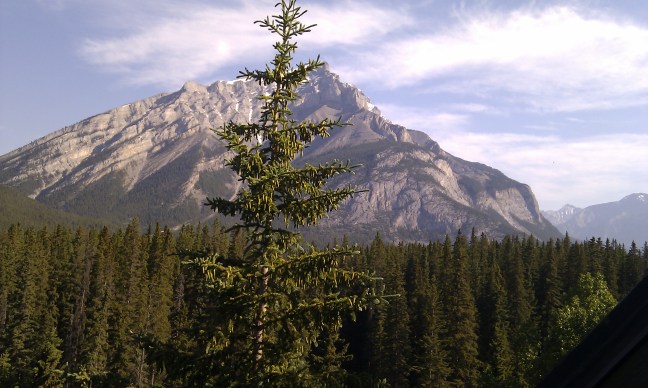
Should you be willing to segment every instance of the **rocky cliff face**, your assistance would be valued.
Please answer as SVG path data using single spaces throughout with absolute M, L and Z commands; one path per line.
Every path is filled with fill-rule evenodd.
M 583 210 L 567 203 L 561 209 L 557 210 L 542 211 L 542 213 L 546 218 L 550 222 L 555 225 L 563 224 L 573 217 L 576 214 Z
M 268 92 L 252 82 L 240 81 L 230 82 L 219 81 L 207 87 L 190 81 L 178 92 L 155 96 L 94 116 L 37 140 L 0 158 L 0 183 L 12 186 L 53 207 L 78 213 L 122 222 L 137 215 L 142 223 L 159 222 L 173 225 L 198 222 L 212 216 L 201 204 L 206 196 L 233 196 L 240 183 L 224 165 L 227 155 L 224 145 L 210 130 L 228 121 L 251 122 L 258 120 L 261 106 L 256 96 Z M 338 128 L 330 138 L 315 141 L 298 163 L 316 162 L 336 158 L 364 164 L 355 176 L 340 178 L 331 184 L 352 183 L 368 191 L 345 204 L 344 208 L 324 220 L 319 230 L 332 229 L 369 238 L 379 232 L 387 238 L 426 241 L 461 229 L 467 232 L 474 227 L 495 237 L 508 233 L 527 233 L 543 238 L 556 235 L 557 231 L 542 217 L 530 188 L 506 177 L 498 171 L 486 166 L 461 160 L 445 152 L 424 133 L 412 131 L 388 121 L 360 90 L 343 82 L 326 67 L 311 74 L 310 81 L 300 89 L 301 99 L 293 105 L 295 119 L 319 120 L 328 117 L 339 117 L 354 125 Z

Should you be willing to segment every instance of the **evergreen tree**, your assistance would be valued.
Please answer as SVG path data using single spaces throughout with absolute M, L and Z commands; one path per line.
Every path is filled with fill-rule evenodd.
M 546 338 L 547 332 L 553 318 L 554 311 L 562 305 L 562 297 L 563 291 L 560 273 L 560 266 L 559 264 L 562 244 L 558 242 L 554 245 L 551 239 L 546 246 L 546 259 L 541 272 L 541 278 L 539 300 L 538 306 L 540 310 L 539 314 L 541 322 L 540 329 L 540 333 L 543 338 Z
M 16 294 L 17 290 L 22 286 L 18 280 L 19 264 L 21 260 L 21 254 L 24 249 L 24 231 L 20 225 L 12 225 L 8 230 L 4 238 L 0 239 L 0 346 L 3 350 L 3 354 L 6 354 L 10 341 L 11 308 L 12 296 Z
M 119 242 L 116 253 L 117 269 L 115 275 L 116 282 L 114 310 L 114 328 L 111 338 L 113 351 L 113 377 L 120 379 L 113 382 L 117 384 L 121 381 L 133 381 L 138 385 L 144 378 L 145 368 L 144 349 L 136 344 L 135 334 L 144 333 L 147 319 L 148 285 L 147 251 L 144 238 L 141 234 L 138 220 L 134 219 L 127 227 L 122 235 L 118 234 Z
M 436 277 L 429 274 L 430 266 L 428 262 L 430 258 L 425 254 L 420 257 L 411 257 L 409 266 L 411 289 L 410 303 L 412 354 L 410 382 L 412 386 L 425 387 L 442 387 L 450 385 L 447 379 L 450 373 L 444 341 L 445 333 L 441 301 L 438 290 Z
M 598 274 L 603 274 L 604 272 L 603 266 L 604 248 L 601 238 L 595 239 L 593 236 L 586 244 L 587 255 L 589 258 L 589 266 L 587 271 L 593 274 L 600 273 Z
M 387 309 L 386 303 L 372 306 L 369 310 L 370 352 L 370 370 L 372 375 L 376 378 L 384 379 L 384 370 L 386 367 L 385 363 L 391 361 L 385 356 L 387 352 L 385 348 L 386 327 Z M 388 259 L 386 245 L 377 233 L 370 247 L 366 252 L 368 267 L 373 268 L 381 277 L 385 272 Z
M 477 331 L 478 327 L 476 306 L 470 286 L 468 270 L 467 240 L 460 232 L 456 238 L 452 253 L 451 271 L 448 290 L 448 314 L 447 321 L 449 322 L 448 331 L 449 358 L 453 369 L 451 376 L 453 384 L 469 387 L 477 386 L 479 376 L 478 345 Z
M 619 280 L 619 263 L 617 259 L 617 255 L 614 247 L 609 239 L 606 239 L 605 245 L 603 249 L 603 256 L 604 254 L 603 264 L 604 272 L 606 281 L 612 294 L 616 299 L 620 299 L 619 286 L 618 288 Z
M 534 239 L 530 238 L 525 246 L 524 256 L 521 251 L 521 245 L 518 239 L 507 235 L 502 242 L 499 261 L 505 270 L 503 274 L 505 276 L 506 292 L 508 299 L 508 305 L 511 348 L 514 355 L 514 380 L 517 386 L 523 387 L 531 385 L 530 381 L 535 373 L 534 368 L 536 362 L 538 350 L 538 340 L 535 310 L 534 290 L 530 272 L 525 265 L 525 260 L 532 262 L 537 253 Z
M 620 280 L 619 284 L 622 294 L 625 295 L 631 291 L 641 280 L 645 275 L 645 264 L 641 257 L 641 253 L 634 240 L 631 244 L 626 256 L 622 263 L 620 270 Z
M 299 359 L 290 359 L 288 367 L 304 367 L 299 371 L 277 371 L 266 380 L 273 385 L 330 385 L 369 386 L 373 385 L 412 386 L 475 385 L 469 374 L 459 375 L 471 343 L 478 344 L 478 361 L 472 369 L 480 386 L 531 386 L 561 355 L 576 344 L 616 302 L 608 288 L 617 283 L 625 290 L 644 272 L 648 256 L 646 243 L 642 248 L 594 239 L 581 243 L 565 239 L 542 244 L 533 238 L 505 237 L 502 242 L 471 238 L 470 248 L 461 234 L 455 241 L 394 245 L 376 236 L 372 244 L 339 268 L 347 270 L 375 268 L 389 293 L 400 294 L 359 313 L 357 323 L 346 317 L 342 333 L 354 360 L 350 360 L 336 325 L 317 324 L 317 319 L 331 310 L 306 316 L 310 325 L 298 332 L 317 331 L 316 339 L 299 350 Z M 240 328 L 238 319 L 229 327 L 227 318 L 243 310 L 220 302 L 218 285 L 190 267 L 181 265 L 178 255 L 170 255 L 175 246 L 217 256 L 224 262 L 254 260 L 244 248 L 243 257 L 229 257 L 229 234 L 217 223 L 211 228 L 187 226 L 180 228 L 177 245 L 169 229 L 156 227 L 143 236 L 134 222 L 124 231 L 74 231 L 60 227 L 38 231 L 14 226 L 0 233 L 0 314 L 0 386 L 179 386 L 219 384 L 254 384 L 254 378 L 244 379 L 234 362 L 253 355 L 254 325 Z M 325 272 L 323 277 L 310 276 L 312 287 L 294 293 L 293 299 L 308 303 L 334 293 Z M 301 324 L 291 316 L 269 322 L 265 332 L 269 346 L 280 342 L 286 332 L 273 326 Z M 471 294 L 477 302 L 478 337 L 472 342 L 461 335 L 473 320 L 469 302 Z M 369 278 L 355 283 L 340 281 L 337 298 L 362 293 Z M 139 331 L 157 337 L 164 351 L 155 353 L 132 337 Z M 537 321 L 548 312 L 547 336 L 537 336 Z M 471 290 L 470 266 L 481 270 L 478 290 Z M 580 274 L 578 284 L 567 287 L 566 280 L 586 268 L 597 272 Z M 254 318 L 255 304 L 250 304 L 247 317 Z M 328 251 L 349 251 L 335 246 Z M 535 307 L 534 292 L 541 303 Z M 266 356 L 278 359 L 267 349 Z M 243 247 L 251 244 L 242 238 Z
M 71 273 L 78 273 L 74 288 L 78 290 L 74 295 L 74 304 L 70 320 L 70 324 L 66 331 L 66 342 L 64 355 L 64 359 L 68 368 L 68 372 L 73 371 L 78 371 L 80 361 L 79 356 L 84 338 L 83 336 L 87 322 L 87 307 L 91 289 L 91 277 L 93 262 L 92 257 L 94 253 L 93 238 L 97 236 L 93 232 L 89 235 L 79 228 L 73 241 L 73 247 L 74 267 Z
M 150 282 L 149 285 L 149 296 L 147 306 L 148 321 L 145 329 L 147 333 L 151 333 L 161 340 L 166 341 L 171 337 L 171 325 L 170 321 L 171 311 L 173 304 L 173 294 L 174 268 L 175 259 L 172 255 L 175 249 L 173 238 L 170 231 L 167 226 L 162 231 L 158 224 L 150 241 L 148 259 L 148 266 Z
M 48 259 L 51 248 L 49 234 L 46 229 L 37 232 L 30 228 L 26 231 L 24 239 L 24 247 L 18 267 L 18 283 L 22 286 L 16 290 L 16 313 L 11 321 L 11 329 L 8 358 L 13 370 L 10 379 L 10 384 L 21 386 L 37 386 L 47 384 L 56 385 L 61 383 L 62 372 L 60 362 L 62 354 L 60 347 L 62 341 L 57 333 L 56 326 L 59 311 L 55 308 L 57 299 L 56 290 L 50 276 L 51 270 Z
M 340 367 L 335 365 L 324 368 L 310 364 L 308 354 L 323 343 L 330 343 L 330 334 L 339 332 L 343 315 L 364 309 L 367 305 L 366 286 L 359 294 L 344 294 L 360 281 L 369 286 L 371 279 L 362 273 L 341 269 L 337 262 L 354 252 L 336 248 L 321 251 L 303 242 L 295 228 L 313 224 L 357 192 L 351 187 L 333 189 L 325 188 L 326 181 L 336 175 L 351 172 L 354 167 L 340 161 L 297 168 L 291 163 L 313 139 L 327 137 L 332 129 L 341 125 L 340 119 L 298 123 L 292 118 L 289 104 L 297 99 L 296 87 L 307 81 L 307 74 L 324 64 L 318 59 L 294 65 L 293 58 L 297 45 L 293 39 L 310 31 L 312 26 L 305 25 L 299 20 L 305 12 L 292 0 L 281 0 L 278 14 L 256 23 L 279 37 L 274 60 L 263 70 L 244 70 L 240 76 L 272 90 L 258 97 L 264 102 L 259 122 L 253 123 L 228 123 L 216 132 L 234 156 L 226 162 L 239 176 L 243 185 L 234 199 L 209 198 L 206 205 L 226 216 L 240 217 L 240 223 L 233 228 L 243 230 L 249 238 L 242 257 L 214 253 L 189 256 L 191 263 L 203 269 L 210 289 L 208 297 L 212 312 L 206 321 L 203 357 L 191 361 L 198 370 L 193 383 L 218 384 L 237 382 L 244 385 L 268 384 L 307 385 L 332 383 L 318 372 Z
M 482 346 L 482 358 L 486 365 L 483 380 L 486 386 L 511 387 L 517 386 L 514 382 L 514 359 L 509 339 L 510 331 L 508 324 L 507 300 L 504 287 L 502 274 L 497 263 L 493 262 L 489 267 L 488 276 L 482 296 L 482 300 L 480 312 L 481 327 L 480 338 Z
M 393 387 L 403 386 L 407 384 L 410 366 L 408 362 L 410 355 L 409 328 L 410 323 L 403 280 L 404 272 L 400 265 L 403 253 L 402 244 L 397 247 L 391 246 L 387 253 L 387 259 L 384 276 L 385 292 L 390 295 L 389 301 L 381 306 L 384 310 L 383 334 L 376 340 L 380 342 L 380 354 L 375 355 L 381 360 L 377 369 L 380 377 L 384 378 Z
M 92 270 L 90 277 L 90 294 L 88 300 L 88 323 L 85 328 L 84 336 L 86 340 L 82 346 L 83 363 L 90 379 L 99 384 L 105 381 L 111 367 L 109 363 L 114 344 L 110 339 L 113 323 L 114 325 L 113 313 L 115 294 L 115 265 L 114 242 L 108 229 L 104 227 L 98 235 L 97 246 L 93 259 Z
M 476 300 L 481 289 L 482 289 L 485 282 L 484 276 L 487 271 L 488 249 L 488 240 L 484 233 L 479 238 L 475 229 L 473 227 L 471 234 L 468 249 L 470 282 L 474 297 Z

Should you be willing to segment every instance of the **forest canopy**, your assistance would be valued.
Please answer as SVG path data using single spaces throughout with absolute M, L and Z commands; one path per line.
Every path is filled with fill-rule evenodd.
M 347 385 L 373 384 L 384 380 L 395 386 L 439 386 L 460 382 L 477 386 L 527 386 L 536 383 L 574 343 L 573 336 L 582 337 L 589 328 L 562 324 L 578 312 L 574 300 L 602 305 L 605 311 L 626 295 L 645 274 L 648 261 L 648 245 L 626 247 L 615 242 L 596 239 L 580 242 L 565 238 L 544 242 L 531 237 L 508 236 L 502 240 L 490 240 L 486 235 L 457 235 L 430 244 L 385 242 L 378 236 L 347 264 L 358 270 L 373 269 L 384 281 L 386 294 L 401 295 L 358 315 L 356 321 L 345 320 L 338 336 L 347 349 L 339 363 L 342 373 L 336 376 Z M 205 296 L 209 290 L 202 274 L 182 264 L 177 250 L 207 250 L 239 255 L 246 244 L 244 235 L 226 232 L 222 225 L 185 226 L 175 233 L 159 225 L 142 232 L 136 220 L 125 229 L 24 228 L 15 224 L 0 234 L 0 386 L 59 385 L 64 383 L 121 386 L 175 386 L 184 384 L 192 373 L 203 373 L 192 365 L 177 364 L 160 367 L 147 347 L 138 340 L 146 334 L 175 344 L 179 356 L 200 353 L 202 344 L 195 340 L 197 322 L 213 314 Z M 323 349 L 312 349 L 312 357 L 322 356 Z M 587 298 L 598 293 L 604 297 L 594 302 Z M 460 326 L 455 323 L 458 316 L 465 320 Z

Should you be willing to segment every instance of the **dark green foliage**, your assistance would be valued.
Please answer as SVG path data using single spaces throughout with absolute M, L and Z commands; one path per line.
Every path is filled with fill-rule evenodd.
M 26 227 L 31 227 L 40 228 L 47 226 L 59 224 L 71 227 L 76 227 L 80 226 L 89 227 L 99 227 L 106 223 L 106 220 L 99 221 L 95 218 L 84 217 L 62 211 L 56 210 L 28 197 L 23 192 L 0 184 L 0 228 L 7 229 L 13 224 L 19 223 Z
M 386 248 L 378 236 L 373 243 L 369 253 L 374 260 L 380 260 L 384 266 L 382 271 L 386 293 L 392 296 L 385 302 L 372 307 L 373 328 L 372 333 L 372 362 L 373 374 L 380 379 L 385 380 L 395 386 L 403 386 L 407 384 L 410 368 L 408 361 L 411 357 L 409 333 L 409 315 L 404 285 L 404 250 L 393 246 Z
M 486 266 L 488 270 L 483 292 L 480 296 L 480 319 L 481 323 L 480 332 L 480 350 L 481 358 L 484 362 L 484 371 L 482 375 L 483 384 L 489 386 L 514 387 L 514 364 L 513 353 L 509 337 L 511 333 L 509 325 L 509 317 L 506 294 L 504 287 L 504 280 L 497 262 L 492 261 Z
M 411 315 L 410 320 L 410 338 L 412 351 L 410 361 L 410 381 L 412 386 L 435 387 L 441 387 L 447 385 L 447 380 L 451 370 L 448 361 L 444 340 L 446 332 L 443 320 L 442 305 L 438 289 L 436 276 L 430 274 L 437 272 L 429 266 L 435 258 L 431 256 L 430 251 L 418 249 L 411 249 L 408 253 L 408 268 L 407 273 L 409 310 Z
M 70 186 L 53 191 L 49 196 L 47 191 L 42 191 L 37 199 L 45 204 L 54 208 L 59 208 L 61 203 L 67 204 L 62 210 L 85 215 L 98 219 L 102 219 L 111 224 L 118 224 L 120 220 L 116 219 L 114 210 L 118 203 L 120 198 L 126 193 L 124 176 L 126 172 L 120 171 L 110 173 L 98 180 L 91 183 L 81 192 L 77 193 L 74 188 Z M 96 200 L 101 197 L 101 201 Z
M 467 242 L 465 236 L 459 233 L 454 244 L 451 256 L 448 261 L 449 276 L 446 290 L 448 294 L 448 304 L 446 308 L 448 322 L 454 322 L 448 328 L 448 338 L 449 342 L 448 353 L 453 369 L 450 378 L 455 384 L 470 387 L 477 386 L 479 365 L 478 358 L 477 313 L 476 305 L 470 285 L 470 278 L 468 270 Z
M 446 386 L 476 382 L 481 386 L 531 386 L 613 304 L 613 296 L 605 291 L 613 284 L 623 284 L 622 271 L 608 273 L 608 268 L 637 268 L 647 258 L 646 245 L 640 248 L 595 240 L 584 243 L 559 240 L 544 244 L 533 238 L 505 238 L 502 242 L 477 238 L 476 247 L 486 255 L 480 266 L 461 266 L 461 258 L 474 247 L 466 247 L 466 238 L 461 236 L 443 243 L 392 245 L 378 238 L 344 265 L 362 271 L 373 268 L 377 277 L 383 277 L 387 293 L 400 294 L 358 315 L 356 320 L 345 320 L 343 331 L 322 331 L 315 345 L 304 352 L 311 374 L 353 386 L 383 383 L 393 386 Z M 136 222 L 124 230 L 90 230 L 55 227 L 40 230 L 14 225 L 0 232 L 0 386 L 61 385 L 125 386 L 130 385 L 151 386 L 198 385 L 206 383 L 204 366 L 215 360 L 204 353 L 209 337 L 199 332 L 208 323 L 220 323 L 223 314 L 216 309 L 202 273 L 181 265 L 175 249 L 203 250 L 226 255 L 235 236 L 217 223 L 208 226 L 186 226 L 174 233 L 157 226 L 142 234 Z M 578 279 L 586 279 L 556 294 L 557 302 L 549 308 L 550 324 L 542 322 L 543 309 L 533 296 L 546 294 L 547 283 L 539 276 L 559 262 L 556 283 L 566 284 L 567 276 L 574 276 L 566 260 L 580 260 Z M 453 341 L 465 327 L 478 350 L 475 376 L 458 377 L 461 364 L 451 357 L 460 349 Z M 450 316 L 470 307 L 470 294 L 476 307 L 477 338 L 470 335 L 471 325 L 459 324 Z M 162 357 L 139 341 L 148 335 L 166 343 L 168 352 Z M 469 281 L 459 281 L 464 277 L 482 279 L 480 288 L 467 293 Z M 537 335 L 537 324 L 547 325 L 547 337 Z M 590 274 L 600 261 L 602 272 Z M 464 346 L 464 355 L 475 352 Z M 470 312 L 463 319 L 470 324 Z M 471 273 L 479 267 L 481 274 Z

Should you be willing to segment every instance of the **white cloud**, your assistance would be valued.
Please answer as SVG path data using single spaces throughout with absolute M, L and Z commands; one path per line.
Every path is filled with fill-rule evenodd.
M 580 139 L 567 140 L 554 134 L 542 135 L 528 135 L 509 133 L 488 134 L 484 133 L 435 131 L 429 134 L 448 152 L 464 159 L 484 163 L 500 170 L 508 176 L 519 181 L 530 185 L 538 200 L 542 209 L 557 209 L 567 203 L 583 207 L 602 202 L 600 198 L 605 198 L 609 201 L 616 201 L 631 193 L 648 191 L 648 172 L 645 167 L 648 163 L 648 134 L 612 134 Z
M 453 104 L 449 104 L 445 106 L 445 109 L 450 109 L 448 110 L 456 111 L 472 113 L 484 113 L 498 115 L 502 114 L 500 109 L 490 106 L 478 103 L 457 103 Z
M 276 11 L 265 1 L 249 0 L 228 5 L 212 6 L 204 4 L 182 4 L 163 2 L 151 12 L 122 3 L 114 12 L 126 16 L 116 25 L 120 30 L 113 37 L 86 39 L 80 52 L 86 60 L 107 70 L 122 75 L 129 83 L 177 86 L 187 80 L 209 77 L 229 66 L 241 67 L 269 61 L 272 57 L 272 45 L 277 38 L 253 23 Z M 352 45 L 375 39 L 410 22 L 405 15 L 366 3 L 353 2 L 325 6 L 313 4 L 302 21 L 307 24 L 318 24 L 313 30 L 299 39 L 300 46 L 306 45 L 314 49 L 323 49 L 345 43 Z M 105 19 L 114 20 L 109 14 Z
M 648 34 L 648 28 L 625 21 L 620 21 L 596 12 L 565 6 L 553 6 L 541 10 L 525 9 L 504 13 L 476 12 L 463 15 L 450 27 L 397 38 L 362 53 L 356 59 L 362 65 L 350 64 L 342 71 L 354 80 L 381 80 L 388 87 L 416 86 L 422 82 L 433 82 L 432 91 L 505 96 L 535 110 L 568 111 L 648 104 Z
M 323 54 L 345 81 L 357 83 L 368 82 L 388 88 L 410 88 L 429 93 L 453 93 L 491 98 L 520 107 L 540 111 L 572 111 L 648 105 L 648 27 L 610 17 L 596 11 L 566 6 L 556 6 L 539 9 L 527 8 L 506 12 L 475 11 L 462 7 L 444 26 L 422 23 L 423 17 L 404 6 L 387 8 L 375 3 L 339 0 L 303 4 L 308 11 L 303 20 L 306 24 L 317 23 L 312 32 L 297 39 L 304 53 Z M 109 4 L 94 0 L 102 13 L 100 26 L 113 25 L 110 36 L 86 39 L 81 51 L 86 60 L 107 70 L 119 74 L 130 83 L 177 86 L 189 79 L 209 79 L 229 67 L 256 66 L 272 58 L 271 46 L 275 38 L 251 22 L 275 11 L 264 0 L 227 1 L 217 6 L 194 1 L 179 3 L 165 0 L 132 2 L 121 0 Z M 55 0 L 57 4 L 74 0 Z
M 427 109 L 388 104 L 378 104 L 377 106 L 380 110 L 383 117 L 395 123 L 410 129 L 415 129 L 423 131 L 455 131 L 465 128 L 470 122 L 470 115 L 448 111 L 439 111 Z
M 340 2 L 328 2 L 323 5 L 318 4 L 306 7 L 308 11 L 303 20 L 304 24 L 318 24 L 311 32 L 300 37 L 299 41 L 305 44 L 313 44 L 319 47 L 339 46 L 354 49 L 358 48 L 357 46 L 373 42 L 374 44 L 382 42 L 384 37 L 391 32 L 414 23 L 414 19 L 398 9 L 390 8 L 383 8 L 371 2 L 357 1 L 344 1 Z
M 246 57 L 266 51 L 264 48 L 272 43 L 264 35 L 262 30 L 251 23 L 240 23 L 240 12 L 253 14 L 254 9 L 245 4 L 243 9 L 214 8 L 194 9 L 190 8 L 162 18 L 153 20 L 130 31 L 123 37 L 92 40 L 87 39 L 81 52 L 87 60 L 98 65 L 107 70 L 121 74 L 130 83 L 140 84 L 177 85 L 187 80 L 199 78 L 221 68 L 232 64 L 237 58 Z

